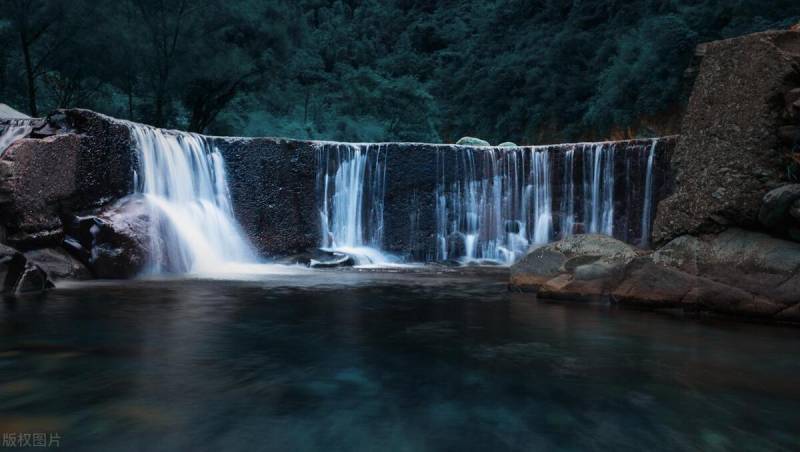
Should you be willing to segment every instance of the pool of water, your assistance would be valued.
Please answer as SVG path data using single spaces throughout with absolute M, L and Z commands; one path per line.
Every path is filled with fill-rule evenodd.
M 0 310 L 0 431 L 57 434 L 62 450 L 484 451 L 523 450 L 752 451 L 796 450 L 800 440 L 800 329 L 683 318 L 589 304 L 554 304 L 507 292 L 504 273 L 451 274 L 320 271 L 258 277 L 247 281 L 157 280 L 67 285 L 42 295 L 5 300 Z

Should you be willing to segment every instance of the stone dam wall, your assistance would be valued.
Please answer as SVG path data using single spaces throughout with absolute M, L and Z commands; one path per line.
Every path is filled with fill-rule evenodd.
M 669 194 L 670 182 L 669 160 L 677 138 L 669 137 L 661 139 L 512 148 L 478 147 L 408 143 L 356 144 L 265 138 L 205 137 L 223 154 L 236 218 L 261 254 L 268 257 L 284 257 L 317 248 L 321 244 L 320 185 L 320 158 L 340 147 L 358 147 L 366 154 L 380 154 L 384 168 L 382 249 L 415 261 L 437 260 L 437 190 L 456 182 L 466 184 L 504 179 L 500 184 L 525 183 L 533 153 L 546 153 L 551 192 L 549 201 L 553 210 L 551 240 L 558 239 L 564 229 L 559 214 L 568 187 L 572 192 L 577 221 L 573 233 L 585 232 L 581 219 L 587 192 L 581 182 L 591 177 L 593 161 L 587 160 L 594 149 L 606 149 L 604 171 L 613 171 L 611 184 L 599 189 L 611 190 L 614 212 L 614 236 L 639 245 L 642 228 L 642 208 L 649 152 L 655 151 L 652 178 L 654 209 L 658 201 Z M 59 246 L 65 237 L 65 228 L 77 217 L 87 215 L 132 192 L 138 162 L 128 123 L 90 111 L 77 109 L 59 111 L 35 124 L 27 137 L 14 143 L 0 159 L 5 176 L 0 181 L 0 217 L 7 244 L 23 250 Z M 572 150 L 571 171 L 573 186 L 567 184 L 565 157 Z M 465 162 L 474 168 L 470 180 L 465 180 Z

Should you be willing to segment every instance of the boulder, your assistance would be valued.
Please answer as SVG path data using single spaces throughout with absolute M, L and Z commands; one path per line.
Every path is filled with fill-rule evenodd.
M 780 234 L 784 235 L 789 228 L 797 224 L 797 220 L 791 212 L 795 203 L 800 202 L 800 184 L 788 184 L 770 191 L 764 196 L 762 205 L 759 214 L 759 220 L 764 227 Z
M 99 207 L 129 193 L 131 189 L 135 159 L 127 126 L 123 123 L 87 110 L 59 110 L 36 125 L 29 137 L 18 141 L 0 155 L 0 223 L 7 231 L 7 243 L 21 250 L 58 247 L 64 239 L 62 217 Z
M 662 308 L 668 308 L 680 306 L 684 298 L 697 284 L 697 277 L 676 269 L 666 267 L 656 264 L 650 257 L 643 257 L 634 261 L 626 268 L 623 280 L 611 293 L 613 299 L 621 303 Z
M 797 199 L 792 205 L 789 210 L 789 215 L 796 220 L 800 220 L 800 199 Z
M 96 277 L 113 279 L 134 277 L 144 270 L 150 249 L 161 249 L 151 242 L 150 225 L 150 208 L 142 196 L 132 195 L 93 213 L 74 217 L 65 225 L 66 235 L 64 245 L 86 265 Z
M 648 257 L 642 257 L 631 263 L 626 270 L 626 274 L 623 280 L 611 294 L 612 298 L 619 303 L 660 309 L 665 308 L 682 308 L 689 311 L 709 311 L 725 314 L 741 315 L 751 317 L 770 317 L 785 309 L 784 305 L 731 285 L 718 282 L 708 278 L 696 276 L 676 269 L 656 264 Z
M 2 293 L 8 293 L 17 294 L 33 292 L 44 290 L 53 287 L 52 283 L 48 278 L 46 273 L 37 265 L 28 261 L 22 253 L 10 247 L 4 245 L 0 245 L 0 278 L 2 281 Z
M 73 280 L 86 280 L 92 278 L 92 274 L 84 264 L 61 248 L 50 248 L 30 251 L 24 253 L 27 260 L 37 265 L 47 273 L 48 277 L 52 280 L 58 280 L 62 279 Z
M 755 296 L 759 296 L 783 304 L 791 304 L 800 301 L 800 285 L 794 286 L 796 280 L 800 284 L 800 244 L 780 239 L 761 233 L 733 228 L 722 233 L 701 238 L 683 236 L 675 239 L 653 253 L 652 259 L 657 264 L 673 268 L 747 291 Z
M 702 256 L 706 256 L 710 251 L 706 243 L 695 237 L 687 235 L 676 238 L 653 253 L 652 258 L 654 263 L 664 266 L 675 268 L 690 274 L 697 275 L 700 271 L 700 265 L 699 260 Z
M 678 143 L 670 162 L 673 175 L 673 193 L 659 203 L 653 227 L 653 236 L 655 244 L 662 244 L 681 235 L 719 232 L 729 226 L 757 228 L 764 195 L 783 183 L 786 172 L 786 145 L 779 140 L 779 130 L 784 124 L 782 107 L 784 96 L 796 88 L 800 55 L 796 51 L 800 43 L 800 32 L 772 31 L 704 44 L 705 51 L 684 118 Z
M 534 249 L 521 259 L 511 266 L 510 273 L 510 285 L 520 290 L 537 290 L 544 284 L 564 271 L 563 266 L 567 259 L 563 253 L 548 246 L 544 246 Z
M 456 143 L 457 145 L 474 146 L 490 146 L 490 143 L 484 140 L 477 138 L 466 136 L 459 139 Z
M 24 271 L 26 264 L 26 260 L 23 254 L 10 247 L 0 244 L 0 282 L 2 282 L 2 292 L 13 291 L 20 277 Z
M 36 265 L 28 262 L 24 270 L 20 276 L 15 288 L 14 289 L 14 293 L 18 294 L 38 292 L 54 287 L 53 283 L 48 278 L 47 274 L 43 269 Z
M 639 254 L 635 248 L 611 237 L 599 235 L 576 235 L 542 246 L 532 248 L 529 253 L 511 267 L 510 286 L 518 290 L 527 291 L 538 291 L 541 296 L 549 298 L 591 298 L 604 295 L 617 283 L 627 263 L 636 258 Z
M 680 308 L 690 311 L 703 311 L 789 321 L 800 312 L 794 308 L 800 304 L 800 244 L 756 232 L 733 228 L 718 234 L 699 237 L 689 236 L 678 237 L 654 252 L 647 253 L 607 237 L 597 236 L 577 236 L 534 249 L 511 268 L 510 287 L 525 291 L 536 291 L 541 298 L 579 300 L 609 299 L 616 303 L 654 308 Z
M 518 147 L 518 145 L 512 142 L 504 142 L 497 145 L 499 147 Z

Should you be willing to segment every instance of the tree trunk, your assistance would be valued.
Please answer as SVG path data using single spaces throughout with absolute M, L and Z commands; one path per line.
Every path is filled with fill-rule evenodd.
M 26 77 L 29 106 L 29 114 L 33 117 L 38 117 L 38 112 L 36 98 L 35 73 L 34 75 L 30 52 L 30 48 L 23 35 L 21 38 L 22 50 L 26 73 Z

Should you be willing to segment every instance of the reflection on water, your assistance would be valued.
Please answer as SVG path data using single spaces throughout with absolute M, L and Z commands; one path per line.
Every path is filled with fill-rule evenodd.
M 504 276 L 470 276 L 336 272 L 319 272 L 302 275 L 271 275 L 268 281 L 155 280 L 68 286 L 42 295 L 6 301 L 0 310 L 0 432 L 60 432 L 62 450 L 365 450 L 451 450 L 458 451 L 519 450 L 793 450 L 800 440 L 799 330 L 724 322 L 688 321 L 655 314 L 623 311 L 595 305 L 556 305 L 506 293 Z

